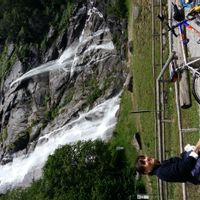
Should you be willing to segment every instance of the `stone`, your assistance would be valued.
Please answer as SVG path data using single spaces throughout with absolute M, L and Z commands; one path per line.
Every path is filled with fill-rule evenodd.
M 129 73 L 124 84 L 124 87 L 128 89 L 128 91 L 133 92 L 133 77 L 131 73 Z
M 10 43 L 8 46 L 8 54 L 7 55 L 9 59 L 12 55 L 12 53 L 13 53 L 15 48 L 14 43 Z
M 133 8 L 133 19 L 135 20 L 139 17 L 140 13 L 140 7 L 138 5 L 134 5 Z
M 136 132 L 133 137 L 133 145 L 136 149 L 137 151 L 142 150 L 142 144 L 140 134 L 139 132 Z

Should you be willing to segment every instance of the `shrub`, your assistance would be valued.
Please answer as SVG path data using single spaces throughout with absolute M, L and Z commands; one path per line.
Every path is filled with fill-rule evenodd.
M 73 145 L 66 145 L 56 150 L 54 154 L 49 156 L 48 160 L 44 167 L 43 176 L 41 180 L 33 183 L 31 187 L 21 190 L 15 190 L 4 195 L 0 199 L 12 200 L 13 199 L 22 200 L 26 199 L 33 200 L 86 200 L 125 200 L 134 195 L 134 170 L 127 165 L 124 150 L 117 150 L 111 151 L 109 143 L 105 143 L 97 140 L 98 141 L 79 142 Z
M 67 145 L 57 150 L 54 155 L 50 156 L 44 168 L 44 176 L 42 182 L 43 193 L 46 199 L 63 199 L 61 198 L 64 194 L 65 199 L 86 199 L 88 200 L 93 199 L 97 200 L 104 199 L 127 199 L 130 194 L 133 193 L 134 177 L 134 171 L 126 166 L 126 158 L 124 152 L 120 151 L 115 151 L 112 155 L 112 153 L 109 149 L 109 145 L 100 141 L 96 141 L 94 142 L 91 141 L 87 142 L 79 142 L 73 146 Z

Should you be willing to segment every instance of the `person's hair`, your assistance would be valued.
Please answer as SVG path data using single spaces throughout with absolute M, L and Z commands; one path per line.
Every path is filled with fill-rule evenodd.
M 136 170 L 139 174 L 145 174 L 145 170 L 144 161 L 143 161 L 145 157 L 144 155 L 139 155 L 136 160 L 135 164 Z
M 144 159 L 147 157 L 144 155 L 139 155 L 136 160 L 135 167 L 136 167 L 136 171 L 140 174 L 144 174 L 153 175 L 152 173 L 154 169 L 155 169 L 160 166 L 160 160 L 159 162 L 156 158 L 154 161 L 154 164 L 150 166 L 146 167 L 145 168 L 145 163 Z

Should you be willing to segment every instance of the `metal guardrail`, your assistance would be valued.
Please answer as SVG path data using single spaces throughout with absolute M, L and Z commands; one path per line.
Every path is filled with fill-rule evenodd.
M 162 119 L 161 120 L 161 115 L 163 115 L 162 117 L 164 120 L 164 114 L 163 116 L 164 110 L 162 113 L 161 111 L 161 107 L 160 105 L 163 104 L 164 99 L 163 98 L 163 90 L 160 90 L 160 86 L 159 88 L 159 107 L 157 100 L 158 96 L 157 87 L 157 82 L 156 82 L 158 70 L 162 69 L 163 65 L 163 43 L 162 26 L 162 22 L 159 22 L 159 30 L 155 30 L 156 28 L 155 23 L 156 25 L 155 19 L 156 21 L 157 17 L 155 13 L 158 12 L 162 15 L 162 7 L 163 3 L 162 0 L 152 0 L 152 62 L 153 70 L 154 84 L 154 88 L 155 110 L 158 112 L 154 114 L 155 120 L 155 139 L 156 137 L 155 146 L 155 157 L 157 157 L 161 160 L 163 160 L 163 155 L 161 152 L 161 138 L 159 133 L 158 135 L 159 130 L 163 130 L 163 123 L 161 123 Z M 164 189 L 164 184 L 162 180 L 157 179 L 157 183 L 158 197 L 159 200 L 164 200 L 167 195 L 167 191 L 166 193 Z M 156 61 L 156 39 L 159 38 L 159 51 L 160 57 L 159 61 Z
M 163 120 L 163 112 L 161 106 L 162 102 L 161 101 L 161 80 L 164 74 L 170 63 L 174 58 L 175 56 L 175 52 L 172 52 L 172 53 L 169 57 L 161 71 L 157 79 L 156 80 L 156 88 L 157 110 L 157 128 L 158 146 L 159 156 L 159 160 L 162 161 L 164 160 L 165 150 L 165 141 L 163 125 L 162 118 Z M 168 196 L 167 189 L 166 191 L 166 186 L 164 186 L 164 184 L 160 179 L 159 181 L 159 190 L 160 198 L 161 200 L 166 199 L 167 199 L 166 196 Z
M 173 41 L 171 33 L 169 33 L 169 52 L 172 52 L 170 55 L 164 66 L 163 59 L 163 36 L 162 32 L 163 26 L 162 22 L 160 22 L 159 27 L 159 33 L 155 31 L 155 18 L 157 18 L 156 14 L 155 13 L 155 9 L 156 9 L 158 13 L 158 7 L 159 9 L 159 14 L 162 15 L 163 5 L 163 1 L 161 0 L 152 0 L 152 59 L 153 73 L 155 84 L 154 91 L 155 89 L 155 103 L 156 107 L 155 109 L 157 112 L 155 116 L 156 143 L 155 148 L 156 154 L 155 156 L 159 158 L 161 161 L 165 159 L 166 150 L 165 141 L 165 124 L 171 122 L 171 120 L 166 120 L 165 117 L 165 113 L 164 92 L 165 82 L 163 76 L 171 61 L 175 56 L 175 52 L 173 52 L 172 51 L 172 46 Z M 158 180 L 157 186 L 159 195 L 158 198 L 160 200 L 168 200 L 169 196 L 168 191 L 168 184 L 162 181 Z M 158 64 L 158 62 L 156 63 L 155 47 L 156 37 L 157 39 L 159 35 L 160 43 L 160 59 Z M 168 13 L 169 19 L 173 18 L 172 17 L 171 13 L 172 14 L 170 5 L 172 0 L 168 0 Z M 183 200 L 186 200 L 186 192 L 185 185 L 184 183 L 182 187 L 183 195 Z M 179 133 L 180 137 L 179 136 L 181 142 L 181 140 L 182 135 L 180 135 Z M 158 67 L 160 71 L 158 76 Z M 170 24 L 172 21 L 170 20 Z M 159 2 L 159 7 L 158 5 Z

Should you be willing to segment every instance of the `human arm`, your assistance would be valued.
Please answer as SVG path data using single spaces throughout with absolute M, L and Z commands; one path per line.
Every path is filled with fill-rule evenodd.
M 179 157 L 177 157 L 171 158 L 163 162 L 156 172 L 156 175 L 161 179 L 165 181 L 172 182 L 186 182 L 188 178 L 186 177 L 191 176 L 190 174 L 196 163 L 196 159 L 192 156 L 188 156 L 186 159 L 182 159 Z
M 199 154 L 200 150 L 200 138 L 195 146 L 193 151 L 197 154 Z
M 171 182 L 184 182 L 189 180 L 186 178 L 191 176 L 191 171 L 195 168 L 196 162 L 199 157 L 200 149 L 200 138 L 199 140 L 195 146 L 190 151 L 192 152 L 187 156 L 183 156 L 182 154 L 182 158 L 174 157 L 171 158 L 163 162 L 157 171 L 156 174 L 160 179 Z M 184 151 L 183 155 L 185 153 Z

